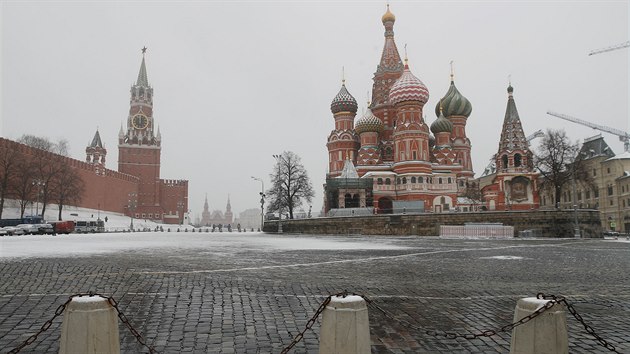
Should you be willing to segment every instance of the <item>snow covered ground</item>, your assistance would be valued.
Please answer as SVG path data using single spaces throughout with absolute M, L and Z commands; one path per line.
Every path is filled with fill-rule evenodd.
M 57 257 L 84 256 L 124 251 L 157 252 L 165 250 L 175 252 L 179 249 L 191 249 L 206 250 L 216 253 L 232 254 L 235 250 L 242 251 L 252 250 L 260 252 L 284 250 L 389 250 L 406 249 L 407 247 L 393 245 L 383 241 L 378 242 L 367 237 L 355 238 L 350 238 L 327 236 L 323 237 L 279 235 L 268 235 L 258 232 L 217 232 L 213 233 L 185 232 L 139 232 L 127 233 L 116 232 L 112 233 L 95 234 L 45 235 L 12 236 L 0 237 L 0 260 L 10 258 Z

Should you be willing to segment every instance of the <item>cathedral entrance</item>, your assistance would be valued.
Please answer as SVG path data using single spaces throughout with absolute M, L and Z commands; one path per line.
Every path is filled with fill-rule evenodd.
M 393 212 L 393 203 L 391 199 L 386 197 L 385 197 L 378 199 L 378 214 L 392 214 Z

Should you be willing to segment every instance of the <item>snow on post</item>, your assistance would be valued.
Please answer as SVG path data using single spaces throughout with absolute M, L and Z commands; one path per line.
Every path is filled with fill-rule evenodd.
M 66 308 L 64 314 L 60 344 L 60 354 L 82 353 L 87 354 L 105 353 L 120 354 L 120 347 L 118 321 L 116 311 L 111 305 L 106 298 L 95 296 L 83 296 L 73 298 Z
M 359 296 L 333 296 L 323 312 L 322 324 L 320 334 L 320 344 L 319 353 L 322 354 L 348 354 L 371 353 L 368 312 L 367 307 L 364 299 Z

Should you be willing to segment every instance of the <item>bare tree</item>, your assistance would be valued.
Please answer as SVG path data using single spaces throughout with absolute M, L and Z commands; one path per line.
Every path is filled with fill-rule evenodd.
M 59 173 L 51 181 L 51 200 L 59 206 L 58 216 L 58 220 L 62 220 L 62 210 L 65 205 L 72 204 L 77 205 L 80 201 L 83 195 L 85 188 L 84 182 L 76 169 L 72 168 L 66 160 L 61 161 Z
M 535 158 L 535 166 L 541 174 L 543 178 L 541 187 L 548 190 L 553 191 L 555 207 L 559 207 L 561 192 L 562 188 L 573 180 L 589 184 L 593 183 L 587 171 L 584 162 L 579 154 L 579 146 L 578 142 L 571 142 L 567 136 L 565 130 L 548 130 L 542 140 Z
M 483 193 L 479 187 L 479 183 L 471 180 L 466 182 L 466 187 L 463 192 L 462 196 L 470 200 L 472 203 L 473 210 L 479 204 L 483 201 Z
M 19 159 L 15 167 L 15 180 L 14 180 L 12 196 L 17 199 L 20 209 L 20 218 L 24 217 L 25 210 L 28 205 L 33 203 L 33 189 L 34 191 L 33 177 L 35 170 L 33 163 L 27 159 Z
M 14 193 L 15 186 L 16 168 L 18 161 L 17 150 L 4 147 L 6 148 L 0 148 L 0 217 L 1 219 L 6 199 L 10 198 Z
M 266 192 L 269 199 L 268 211 L 282 213 L 285 208 L 288 210 L 290 220 L 294 218 L 293 214 L 296 209 L 302 205 L 303 200 L 311 203 L 314 193 L 311 182 L 299 156 L 294 153 L 289 151 L 277 156 L 277 162 L 273 172 L 270 176 L 272 181 L 272 188 Z
M 56 143 L 54 143 L 44 137 L 39 137 L 31 135 L 23 135 L 18 141 L 35 149 L 32 162 L 34 167 L 33 179 L 32 183 L 37 186 L 36 191 L 37 202 L 41 203 L 42 207 L 41 211 L 41 215 L 45 214 L 46 207 L 55 191 L 52 191 L 53 181 L 61 171 L 63 162 L 63 156 L 67 155 L 68 151 L 68 145 L 67 141 L 62 139 Z

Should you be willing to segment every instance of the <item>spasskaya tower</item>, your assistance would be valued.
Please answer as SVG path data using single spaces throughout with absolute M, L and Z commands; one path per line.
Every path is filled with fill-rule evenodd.
M 130 105 L 125 132 L 121 124 L 119 134 L 119 142 L 118 171 L 127 174 L 138 177 L 140 181 L 138 188 L 137 195 L 130 197 L 130 206 L 128 213 L 135 213 L 137 217 L 149 219 L 162 219 L 166 222 L 173 221 L 168 219 L 177 219 L 182 222 L 187 211 L 188 205 L 187 187 L 188 181 L 178 180 L 160 180 L 161 133 L 156 126 L 153 114 L 153 88 L 149 85 L 145 61 L 146 47 L 142 50 L 142 61 L 137 79 L 130 89 Z M 175 191 L 181 187 L 185 185 L 181 191 Z

